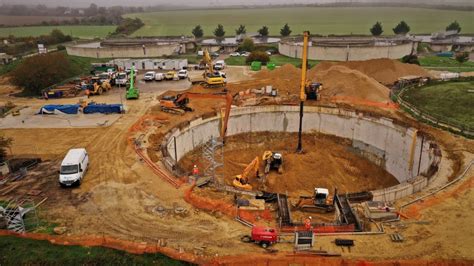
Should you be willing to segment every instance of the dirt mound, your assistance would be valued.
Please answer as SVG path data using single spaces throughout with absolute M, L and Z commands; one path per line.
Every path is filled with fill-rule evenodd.
M 420 66 L 411 64 L 405 64 L 397 60 L 385 59 L 371 59 L 373 60 L 360 61 L 338 62 L 323 62 L 319 64 L 309 72 L 314 76 L 315 72 L 325 71 L 335 65 L 344 66 L 354 70 L 357 70 L 385 85 L 393 84 L 400 77 L 411 75 L 414 75 L 426 77 L 430 77 L 430 74 Z
M 353 70 L 347 67 L 339 65 L 334 65 L 323 71 L 310 71 L 308 78 L 323 83 L 323 89 L 320 94 L 324 97 L 337 97 L 341 96 L 344 97 L 359 98 L 370 101 L 379 102 L 384 102 L 389 101 L 389 89 L 382 85 L 372 78 L 356 70 Z

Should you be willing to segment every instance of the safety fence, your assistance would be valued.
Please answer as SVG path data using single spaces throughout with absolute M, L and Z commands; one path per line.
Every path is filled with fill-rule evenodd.
M 68 246 L 101 247 L 110 248 L 123 251 L 134 254 L 156 253 L 160 253 L 177 260 L 185 261 L 201 265 L 266 265 L 270 266 L 275 265 L 321 265 L 334 266 L 338 265 L 359 266 L 365 265 L 370 266 L 395 265 L 399 266 L 408 265 L 416 265 L 425 266 L 432 265 L 472 265 L 473 261 L 465 260 L 445 260 L 441 259 L 437 260 L 416 260 L 412 259 L 408 260 L 385 260 L 373 261 L 357 259 L 351 259 L 336 257 L 323 257 L 318 255 L 295 252 L 281 252 L 269 254 L 253 252 L 253 253 L 225 256 L 211 257 L 187 253 L 183 250 L 178 250 L 168 247 L 159 246 L 159 243 L 135 242 L 103 236 L 55 236 L 46 234 L 34 233 L 26 233 L 20 234 L 4 230 L 0 230 L 0 236 L 12 236 L 29 239 L 38 240 L 46 240 L 53 244 Z
M 428 123 L 440 128 L 459 134 L 463 135 L 469 138 L 474 138 L 474 129 L 464 124 L 441 117 L 440 116 L 436 117 L 423 111 L 419 108 L 409 103 L 403 99 L 403 95 L 407 90 L 412 89 L 416 87 L 416 85 L 411 85 L 404 88 L 398 93 L 392 93 L 392 98 L 402 107 L 410 113 L 420 120 Z
M 148 115 L 144 115 L 136 122 L 130 127 L 129 132 L 129 145 L 133 148 L 136 153 L 150 168 L 155 174 L 176 188 L 179 188 L 184 182 L 184 180 L 180 179 L 174 177 L 169 175 L 165 170 L 161 168 L 155 163 L 144 153 L 142 148 L 140 144 L 141 140 L 133 136 L 132 137 L 132 133 L 143 132 L 149 127 L 153 125 L 155 121 L 164 121 L 158 116 Z

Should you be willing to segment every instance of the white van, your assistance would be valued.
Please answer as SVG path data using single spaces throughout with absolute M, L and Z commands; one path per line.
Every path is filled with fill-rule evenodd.
M 155 78 L 156 81 L 161 81 L 165 79 L 165 74 L 163 73 L 156 73 Z
M 88 168 L 88 164 L 89 158 L 87 153 L 84 148 L 73 149 L 69 150 L 67 154 L 63 160 L 61 164 L 59 179 L 60 186 L 71 186 L 76 184 L 80 185 L 83 178 Z
M 223 70 L 225 67 L 225 61 L 223 60 L 220 60 L 216 61 L 216 62 L 214 66 L 214 69 L 219 70 Z

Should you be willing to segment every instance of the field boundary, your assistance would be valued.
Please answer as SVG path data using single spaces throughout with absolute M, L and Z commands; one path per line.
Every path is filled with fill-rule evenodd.
M 474 138 L 474 129 L 460 123 L 455 122 L 444 119 L 431 115 L 410 103 L 402 99 L 403 94 L 408 90 L 415 88 L 415 84 L 411 86 L 408 86 L 402 89 L 398 94 L 392 92 L 392 98 L 403 108 L 417 119 L 439 128 L 444 129 L 457 134 L 462 135 L 468 138 Z

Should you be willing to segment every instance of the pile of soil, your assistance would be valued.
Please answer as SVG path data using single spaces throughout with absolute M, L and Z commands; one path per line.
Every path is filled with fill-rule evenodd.
M 346 67 L 353 70 L 357 70 L 385 85 L 390 85 L 397 81 L 400 77 L 412 75 L 426 77 L 430 77 L 430 74 L 420 66 L 412 64 L 405 64 L 397 60 L 385 59 L 371 59 L 373 60 L 360 61 L 338 62 L 321 62 L 309 72 L 313 77 L 316 73 L 329 70 L 332 67 L 336 65 Z
M 321 96 L 331 97 L 338 96 L 355 98 L 359 98 L 370 101 L 379 102 L 385 102 L 389 101 L 389 89 L 376 81 L 376 80 L 360 72 L 341 65 L 334 65 L 325 70 L 321 71 L 310 70 L 308 79 L 323 83 L 323 88 L 321 91 Z
M 231 185 L 234 176 L 241 173 L 245 168 L 257 155 L 260 159 L 265 150 L 277 151 L 283 153 L 283 174 L 279 174 L 275 171 L 271 171 L 267 178 L 266 186 L 262 188 L 254 174 L 249 177 L 251 185 L 256 189 L 264 189 L 271 192 L 286 193 L 294 197 L 301 195 L 312 195 L 314 187 L 324 187 L 333 191 L 336 186 L 341 193 L 378 189 L 398 184 L 397 180 L 391 174 L 364 158 L 355 153 L 350 147 L 349 141 L 337 137 L 318 134 L 303 134 L 303 146 L 305 153 L 296 155 L 297 133 L 276 133 L 266 132 L 264 133 L 250 133 L 227 137 L 224 152 L 224 168 L 223 173 L 227 184 Z M 200 169 L 206 169 L 206 162 L 203 158 L 201 149 L 197 149 L 184 156 L 179 165 L 184 169 L 191 170 L 194 164 L 198 165 Z M 264 163 L 260 162 L 260 173 L 263 174 Z

